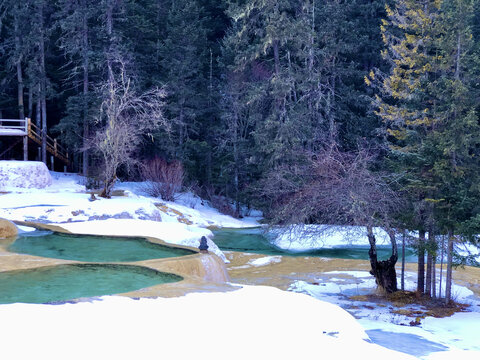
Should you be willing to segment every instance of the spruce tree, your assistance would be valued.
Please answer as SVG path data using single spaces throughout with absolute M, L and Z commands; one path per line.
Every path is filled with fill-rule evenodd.
M 434 106 L 434 98 L 428 85 L 433 78 L 438 64 L 435 51 L 436 25 L 440 6 L 439 1 L 426 1 L 396 0 L 394 8 L 386 7 L 389 20 L 384 20 L 381 27 L 383 39 L 386 48 L 382 54 L 391 65 L 390 73 L 384 76 L 372 71 L 366 79 L 367 85 L 376 80 L 381 82 L 381 93 L 376 99 L 377 113 L 385 123 L 386 135 L 390 143 L 391 157 L 395 159 L 396 172 L 403 174 L 403 190 L 413 204 L 416 214 L 414 224 L 405 224 L 406 227 L 419 229 L 418 246 L 418 269 L 417 292 L 424 293 L 424 271 L 425 237 L 430 199 L 435 199 L 438 194 L 435 185 L 432 181 L 435 155 L 430 150 L 425 140 L 432 134 L 438 122 Z

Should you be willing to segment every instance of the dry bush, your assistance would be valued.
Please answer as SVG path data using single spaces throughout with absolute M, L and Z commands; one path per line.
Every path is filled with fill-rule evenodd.
M 159 197 L 163 200 L 168 201 L 175 201 L 175 194 L 181 190 L 184 179 L 184 171 L 182 163 L 180 161 L 176 160 L 170 163 L 163 159 L 156 157 L 148 162 L 141 170 L 142 176 L 146 183 L 146 188 L 144 189 L 150 196 Z
M 203 199 L 205 199 L 210 202 L 211 206 L 217 210 L 222 214 L 231 216 L 237 218 L 239 217 L 234 208 L 227 198 L 220 193 L 217 192 L 213 186 L 199 186 L 197 185 L 192 187 L 192 191 L 198 196 Z

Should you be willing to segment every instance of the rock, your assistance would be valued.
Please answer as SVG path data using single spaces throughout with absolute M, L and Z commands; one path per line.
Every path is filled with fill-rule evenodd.
M 4 238 L 8 238 L 17 236 L 18 232 L 16 225 L 8 220 L 0 218 L 0 239 Z

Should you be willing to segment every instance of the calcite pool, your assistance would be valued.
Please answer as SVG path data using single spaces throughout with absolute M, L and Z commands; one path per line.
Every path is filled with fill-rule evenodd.
M 21 302 L 26 303 L 46 303 L 59 302 L 81 298 L 117 294 L 155 285 L 180 281 L 182 277 L 173 274 L 165 273 L 139 266 L 107 264 L 75 264 L 73 265 L 61 265 L 24 270 L 17 270 L 0 272 L 0 304 Z
M 92 262 L 130 262 L 162 258 L 176 257 L 195 254 L 197 252 L 184 248 L 172 247 L 153 243 L 143 238 L 112 237 L 66 234 L 54 232 L 42 231 L 35 231 L 37 232 L 22 234 L 6 249 L 11 252 L 51 258 Z
M 163 245 L 143 238 L 111 237 L 66 234 L 43 230 L 19 235 L 16 239 L 4 240 L 0 241 L 0 255 L 4 261 L 0 273 L 0 304 L 20 302 L 29 303 L 52 303 L 99 296 L 126 293 L 159 285 L 182 281 L 184 277 L 159 269 L 159 263 L 169 258 L 173 260 L 190 257 L 198 253 L 193 249 Z

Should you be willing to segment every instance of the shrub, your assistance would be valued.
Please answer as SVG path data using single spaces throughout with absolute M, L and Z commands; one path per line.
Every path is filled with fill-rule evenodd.
M 182 163 L 180 161 L 176 160 L 170 163 L 163 159 L 156 157 L 146 163 L 141 170 L 142 176 L 146 184 L 145 190 L 150 196 L 159 197 L 163 200 L 168 201 L 175 201 L 175 194 L 181 190 L 184 178 L 184 171 Z

